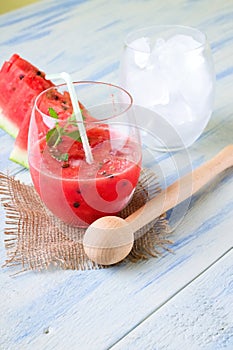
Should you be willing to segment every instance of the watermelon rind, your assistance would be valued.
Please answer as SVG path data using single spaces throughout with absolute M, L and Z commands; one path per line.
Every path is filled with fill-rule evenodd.
M 16 145 L 15 146 L 12 151 L 9 158 L 10 160 L 16 162 L 14 163 L 20 164 L 20 165 L 25 167 L 25 168 L 29 169 L 28 159 L 28 155 L 27 150 L 22 149 Z
M 11 136 L 14 138 L 16 138 L 18 134 L 19 130 L 19 128 L 6 117 L 5 116 L 3 113 L 2 109 L 0 107 L 0 128 L 4 130 L 6 132 Z

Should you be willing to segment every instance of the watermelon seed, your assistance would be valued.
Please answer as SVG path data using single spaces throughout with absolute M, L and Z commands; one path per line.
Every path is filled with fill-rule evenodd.
M 73 205 L 76 209 L 77 208 L 80 206 L 80 203 L 78 202 L 74 202 Z
M 57 100 L 59 100 L 59 96 L 57 94 L 56 96 L 56 91 L 52 90 L 53 91 L 47 91 L 46 96 L 48 99 Z
M 62 168 L 68 168 L 69 167 L 69 163 L 68 162 L 64 162 L 62 165 Z
M 20 81 L 21 80 L 26 76 L 24 74 L 20 74 L 19 77 Z
M 101 175 L 103 175 L 108 178 L 114 178 L 114 175 L 113 174 L 109 174 L 105 171 L 107 170 L 103 170 L 101 173 Z
M 42 75 L 41 71 L 37 71 L 36 75 L 41 76 Z
M 79 189 L 78 188 L 76 192 L 79 194 L 81 194 L 81 190 Z

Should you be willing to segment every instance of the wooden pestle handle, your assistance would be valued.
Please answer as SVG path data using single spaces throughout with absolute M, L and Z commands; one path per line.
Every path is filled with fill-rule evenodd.
M 233 145 L 229 145 L 216 155 L 216 156 L 185 176 L 178 180 L 149 201 L 142 207 L 125 219 L 129 223 L 133 226 L 133 232 L 135 232 L 142 227 L 155 219 L 167 211 L 191 196 L 205 185 L 217 175 L 233 165 Z

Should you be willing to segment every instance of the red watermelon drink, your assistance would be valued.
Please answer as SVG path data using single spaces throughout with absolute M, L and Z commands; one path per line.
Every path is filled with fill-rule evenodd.
M 66 84 L 51 88 L 41 93 L 36 100 L 32 115 L 29 133 L 29 163 L 31 175 L 35 188 L 45 205 L 56 217 L 73 226 L 84 227 L 101 217 L 107 215 L 115 215 L 129 203 L 139 178 L 141 165 L 141 149 L 139 131 L 135 124 L 131 96 L 121 88 L 109 84 L 94 82 L 79 82 L 74 84 L 77 94 L 82 102 L 80 106 L 85 128 L 93 159 L 91 163 L 86 159 L 80 131 L 80 125 L 73 113 L 72 107 L 67 90 Z

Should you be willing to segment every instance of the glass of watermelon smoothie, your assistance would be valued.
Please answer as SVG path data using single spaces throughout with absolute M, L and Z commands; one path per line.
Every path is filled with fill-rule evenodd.
M 74 87 L 78 97 L 77 102 L 83 122 L 93 158 L 92 162 L 86 160 L 82 139 L 80 123 L 74 113 L 68 89 L 65 83 L 48 89 L 39 94 L 35 102 L 32 114 L 29 131 L 29 164 L 32 180 L 35 188 L 47 208 L 57 217 L 69 225 L 80 227 L 86 227 L 98 218 L 108 215 L 116 215 L 128 204 L 131 199 L 139 178 L 141 166 L 141 153 L 140 134 L 135 122 L 132 102 L 132 98 L 128 92 L 117 86 L 100 82 L 75 82 Z

